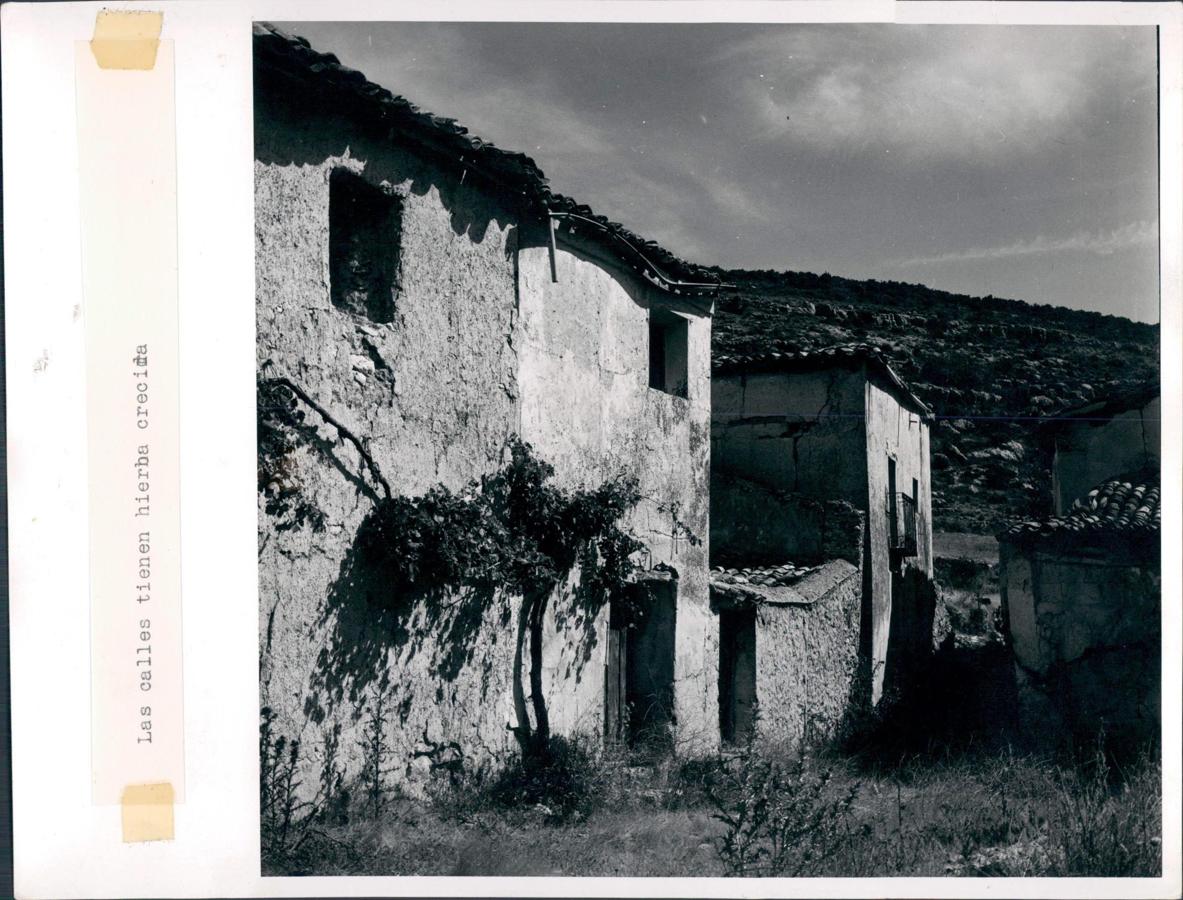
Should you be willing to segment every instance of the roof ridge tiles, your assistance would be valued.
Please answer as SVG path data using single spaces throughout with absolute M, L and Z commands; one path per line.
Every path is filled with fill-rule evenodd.
M 1022 521 L 1014 524 L 998 535 L 1000 540 L 1030 540 L 1070 533 L 1091 534 L 1152 534 L 1160 531 L 1161 523 L 1159 473 L 1150 469 L 1144 472 L 1121 475 L 1108 478 L 1074 501 L 1069 512 L 1063 515 Z

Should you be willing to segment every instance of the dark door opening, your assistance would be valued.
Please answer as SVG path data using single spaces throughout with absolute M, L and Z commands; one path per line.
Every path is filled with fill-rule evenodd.
M 672 581 L 648 581 L 633 587 L 628 598 L 613 599 L 610 605 L 605 684 L 605 736 L 609 741 L 624 742 L 631 746 L 667 747 L 672 741 L 674 717 L 674 676 L 676 608 L 676 583 Z
M 750 736 L 755 723 L 756 687 L 755 608 L 720 611 L 720 638 L 719 697 L 721 738 L 727 743 L 744 743 Z

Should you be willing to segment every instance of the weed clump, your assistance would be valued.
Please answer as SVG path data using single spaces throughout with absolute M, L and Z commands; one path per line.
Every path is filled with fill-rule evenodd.
M 298 799 L 301 784 L 298 774 L 300 758 L 300 745 L 298 740 L 275 735 L 273 731 L 274 712 L 265 706 L 261 711 L 260 736 L 260 761 L 261 767 L 260 790 L 261 831 L 264 848 L 282 852 L 286 847 L 293 831 L 309 804 Z
M 713 776 L 704 781 L 706 795 L 714 810 L 712 817 L 727 827 L 716 848 L 727 876 L 802 876 L 819 873 L 824 863 L 847 846 L 851 810 L 859 787 L 856 783 L 841 791 L 832 782 L 834 771 L 823 763 L 810 759 L 803 749 L 787 755 L 757 749 L 751 738 L 738 753 Z
M 553 735 L 544 743 L 540 743 L 513 757 L 508 766 L 495 776 L 488 788 L 489 797 L 496 806 L 503 809 L 527 807 L 541 808 L 549 820 L 557 822 L 586 817 L 593 807 L 596 778 L 596 764 L 591 754 L 577 741 Z

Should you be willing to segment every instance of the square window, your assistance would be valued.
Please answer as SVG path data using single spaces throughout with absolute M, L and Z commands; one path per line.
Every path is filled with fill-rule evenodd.
M 330 175 L 329 218 L 329 266 L 331 302 L 337 307 L 380 323 L 392 323 L 394 316 L 394 295 L 401 236 L 401 203 L 399 198 L 371 184 L 349 170 L 337 169 Z
M 688 323 L 686 319 L 666 311 L 650 309 L 649 326 L 649 387 L 683 398 L 688 398 Z

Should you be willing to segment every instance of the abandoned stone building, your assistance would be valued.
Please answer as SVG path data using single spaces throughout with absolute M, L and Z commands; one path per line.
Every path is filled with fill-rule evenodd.
M 717 618 L 709 608 L 708 519 L 711 311 L 716 279 L 551 190 L 531 159 L 484 143 L 450 120 L 428 115 L 298 38 L 261 23 L 255 27 L 257 363 L 261 386 L 283 384 L 303 417 L 273 474 L 260 473 L 259 551 L 261 702 L 272 711 L 275 732 L 300 737 L 309 762 L 301 780 L 313 789 L 329 748 L 349 775 L 361 766 L 360 742 L 379 709 L 389 722 L 382 759 L 392 781 L 414 785 L 436 768 L 497 763 L 515 749 L 514 734 L 534 712 L 521 699 L 532 687 L 522 669 L 538 662 L 552 733 L 628 739 L 643 731 L 669 735 L 678 751 L 717 747 Z M 547 607 L 540 646 L 522 646 L 519 597 L 481 611 L 463 628 L 448 615 L 464 598 L 417 599 L 395 618 L 379 600 L 392 589 L 359 576 L 354 537 L 379 495 L 379 471 L 391 496 L 415 498 L 441 484 L 454 492 L 501 469 L 514 436 L 530 444 L 562 487 L 594 487 L 622 474 L 636 479 L 640 498 L 624 524 L 641 541 L 640 578 L 647 586 L 643 621 L 631 620 L 616 599 L 591 613 L 572 606 L 577 567 Z M 323 527 L 277 516 L 268 500 L 281 482 L 295 484 Z
M 1002 600 L 1014 657 L 1021 718 L 1029 735 L 1050 741 L 1104 726 L 1108 732 L 1138 738 L 1157 731 L 1159 720 L 1161 609 L 1160 493 L 1161 409 L 1158 380 L 1061 412 L 1043 427 L 1043 438 L 1052 454 L 1052 509 L 1049 518 L 1018 523 L 999 536 Z
M 1067 736 L 1082 736 L 1103 726 L 1110 736 L 1139 740 L 1158 732 L 1160 717 L 1161 609 L 1159 479 L 1157 468 L 1103 480 L 1062 515 L 1016 524 L 999 536 L 1002 602 L 1015 664 L 1020 720 L 1028 737 L 1038 742 L 1054 742 Z
M 1053 515 L 1066 515 L 1073 506 L 1074 502 L 1106 478 L 1115 474 L 1157 467 L 1160 459 L 1161 407 L 1159 383 L 1157 379 L 1122 392 L 1062 411 L 1043 426 L 1043 438 L 1052 455 L 1053 489 Z
M 712 551 L 711 602 L 719 617 L 719 692 L 721 739 L 738 745 L 750 739 L 792 744 L 831 736 L 851 707 L 857 682 L 862 605 L 865 514 L 846 501 L 817 501 L 798 494 L 776 491 L 750 481 L 716 471 L 712 475 L 711 545 Z
M 855 683 L 867 685 L 870 701 L 877 704 L 887 684 L 905 678 L 930 645 L 935 593 L 933 582 L 929 431 L 931 414 L 873 348 L 858 344 L 819 351 L 715 358 L 712 384 L 711 491 L 712 592 L 720 609 L 723 674 L 732 681 L 721 688 L 722 722 L 746 723 L 746 710 L 732 698 L 754 697 L 764 719 L 778 715 L 763 698 L 777 695 L 769 685 L 789 672 L 801 684 L 796 696 L 812 698 L 790 715 L 794 724 L 768 725 L 789 737 L 801 736 L 807 719 L 822 729 L 833 727 Z M 778 588 L 777 596 L 749 589 L 743 605 L 735 602 L 734 574 L 749 566 L 761 567 L 756 583 L 771 577 L 763 568 L 786 562 L 822 567 L 826 580 L 811 573 L 796 586 L 797 601 Z M 784 641 L 760 635 L 772 621 L 789 622 L 788 610 L 811 650 L 797 661 Z M 860 608 L 848 618 L 844 611 L 855 584 Z M 754 625 L 751 613 L 730 608 L 754 605 L 758 612 Z M 863 667 L 860 673 L 852 662 L 852 647 Z

